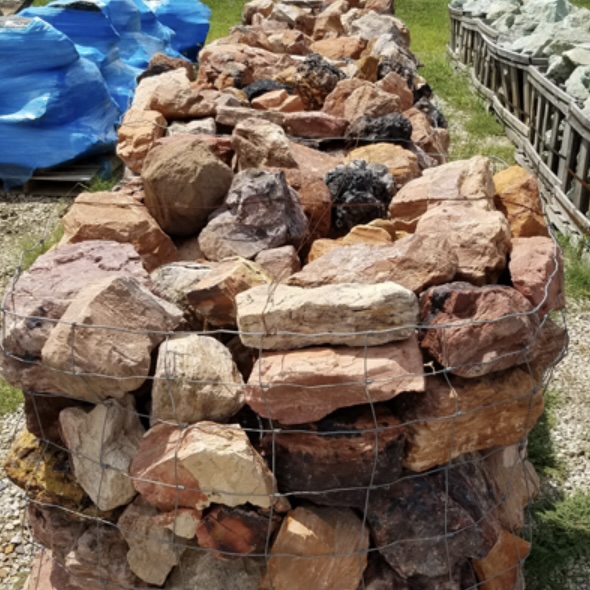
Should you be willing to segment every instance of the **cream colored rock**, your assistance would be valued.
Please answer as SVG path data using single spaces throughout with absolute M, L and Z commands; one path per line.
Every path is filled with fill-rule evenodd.
M 216 112 L 216 106 L 212 99 L 204 93 L 199 92 L 199 87 L 190 83 L 186 75 L 183 77 L 179 75 L 172 80 L 168 80 L 166 84 L 157 86 L 153 92 L 149 104 L 150 109 L 161 113 L 167 120 L 186 119 L 215 116 Z M 173 70 L 186 74 L 185 69 L 180 70 Z
M 497 173 L 493 178 L 495 189 L 495 206 L 506 215 L 509 221 L 513 237 L 519 237 L 548 236 L 547 224 L 544 217 L 542 204 L 540 199 L 537 180 L 520 166 L 512 166 Z
M 523 439 L 533 427 L 543 410 L 543 391 L 538 368 L 531 372 L 520 366 L 507 371 L 495 373 L 476 379 L 452 378 L 448 381 L 439 377 L 428 377 L 426 393 L 409 400 L 400 415 L 401 420 L 408 423 L 408 442 L 404 466 L 413 471 L 422 472 L 435 466 L 445 464 L 459 455 L 497 446 L 513 444 Z
M 182 319 L 182 312 L 175 306 L 157 297 L 131 277 L 113 277 L 89 286 L 80 292 L 68 307 L 61 319 L 51 332 L 42 350 L 43 363 L 56 370 L 53 377 L 57 390 L 65 394 L 95 402 L 111 397 L 119 398 L 141 386 L 149 375 L 152 350 L 165 338 L 165 333 L 174 330 Z
M 475 285 L 494 284 L 507 265 L 507 257 L 511 249 L 510 228 L 505 216 L 498 211 L 483 209 L 478 202 L 458 202 L 440 205 L 429 210 L 421 218 L 416 227 L 416 235 L 433 237 L 440 236 L 441 227 L 445 229 L 445 237 L 458 259 L 457 271 L 455 276 L 456 280 L 467 280 Z
M 404 186 L 409 182 L 417 178 L 422 174 L 417 157 L 414 153 L 398 145 L 386 143 L 375 143 L 352 150 L 347 156 L 345 161 L 349 162 L 353 160 L 364 160 L 370 163 L 376 163 L 385 165 L 388 169 L 390 173 L 395 179 L 398 186 Z
M 129 169 L 138 174 L 142 172 L 141 171 L 145 157 L 157 139 L 165 135 L 167 126 L 166 120 L 161 113 L 151 110 L 141 110 L 132 108 L 127 111 L 118 130 L 118 142 L 116 150 L 117 155 Z
M 131 397 L 126 397 L 119 402 L 112 400 L 96 406 L 89 414 L 80 408 L 66 408 L 60 413 L 59 420 L 63 438 L 70 453 L 76 480 L 91 498 L 99 510 L 106 511 L 125 505 L 131 501 L 136 493 L 129 476 L 129 468 L 144 432 Z
M 493 180 L 491 163 L 489 159 L 481 156 L 476 156 L 468 160 L 462 160 L 424 170 L 422 176 L 406 184 L 393 198 L 389 206 L 389 214 L 397 229 L 411 232 L 415 231 L 418 220 L 429 209 L 452 202 L 461 202 L 468 201 L 487 211 L 495 209 L 493 204 L 494 192 Z M 370 146 L 374 151 L 376 146 Z
M 239 425 L 222 425 L 211 422 L 200 422 L 183 429 L 169 424 L 159 424 L 147 432 L 132 463 L 131 472 L 136 490 L 151 504 L 164 511 L 171 511 L 177 507 L 204 508 L 214 503 L 236 506 L 249 503 L 266 509 L 275 504 L 274 492 L 276 484 L 273 476 L 263 459 L 251 445 L 246 434 Z
M 273 277 L 259 265 L 243 258 L 234 258 L 223 261 L 214 268 L 211 273 L 196 284 L 187 294 L 187 299 L 190 306 L 198 315 L 210 325 L 222 327 L 231 327 L 236 325 L 236 306 L 235 299 L 238 294 L 255 286 L 273 282 Z
M 385 282 L 377 285 L 353 284 L 340 284 L 306 289 L 287 285 L 262 285 L 241 293 L 236 296 L 238 325 L 242 342 L 248 347 L 266 350 L 287 350 L 319 345 L 373 346 L 408 338 L 413 334 L 418 317 L 418 301 L 413 292 L 393 282 Z
M 297 508 L 287 515 L 273 544 L 268 565 L 268 576 L 271 587 L 277 590 L 300 590 L 304 588 L 321 588 L 325 590 L 357 590 L 366 563 L 369 544 L 369 533 L 358 516 L 352 510 L 335 508 L 307 506 Z
M 172 87 L 184 86 L 190 83 L 187 74 L 185 70 L 177 69 L 165 72 L 157 76 L 152 76 L 142 79 L 138 85 L 135 91 L 131 109 L 136 110 L 150 110 L 150 106 L 154 93 L 161 87 L 171 86 Z
M 161 421 L 173 421 L 179 423 L 193 423 L 205 420 L 224 422 L 240 410 L 243 404 L 243 379 L 232 359 L 230 351 L 220 342 L 212 337 L 195 334 L 183 334 L 168 339 L 160 345 L 152 390 L 152 408 L 149 421 L 152 426 Z
M 128 506 L 118 520 L 117 525 L 121 534 L 129 546 L 127 554 L 127 560 L 133 573 L 146 583 L 161 586 L 166 580 L 170 572 L 179 562 L 188 545 L 183 540 L 175 538 L 175 534 L 158 521 L 159 511 L 138 495 L 133 503 Z
M 423 363 L 416 336 L 393 344 L 364 348 L 328 348 L 322 347 L 286 352 L 265 352 L 257 361 L 248 382 L 246 401 L 259 415 L 287 424 L 302 424 L 316 421 L 341 408 L 388 400 L 403 392 L 424 392 Z
M 110 240 L 116 242 L 132 244 L 141 257 L 146 270 L 150 272 L 161 266 L 179 260 L 179 254 L 171 239 L 160 227 L 144 205 L 136 201 L 133 197 L 120 192 L 97 192 L 95 193 L 83 193 L 78 196 L 62 220 L 64 232 L 60 245 L 76 243 L 91 240 Z
M 251 118 L 237 124 L 234 129 L 232 136 L 232 146 L 237 156 L 238 169 L 242 170 L 249 168 L 258 168 L 266 166 L 291 168 L 297 166 L 290 147 L 290 142 L 284 131 L 280 126 L 270 122 Z

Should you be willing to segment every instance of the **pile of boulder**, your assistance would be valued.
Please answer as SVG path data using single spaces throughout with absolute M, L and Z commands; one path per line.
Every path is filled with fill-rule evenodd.
M 461 9 L 472 16 L 481 18 L 499 33 L 498 44 L 509 50 L 536 58 L 548 58 L 548 67 L 546 73 L 548 78 L 567 92 L 590 118 L 590 9 L 574 6 L 567 0 L 453 0 L 449 6 Z
M 522 565 L 530 546 L 519 534 L 525 525 L 524 510 L 539 483 L 526 457 L 526 436 L 541 414 L 547 371 L 560 359 L 567 337 L 554 312 L 563 307 L 563 272 L 559 251 L 546 226 L 535 179 L 517 166 L 495 174 L 487 157 L 444 163 L 444 149 L 431 147 L 447 136 L 416 75 L 407 73 L 407 32 L 382 1 L 274 3 L 257 0 L 245 6 L 244 25 L 203 51 L 198 79 L 191 83 L 184 68 L 145 78 L 144 111 L 135 104 L 122 128 L 120 147 L 135 173 L 113 192 L 80 194 L 63 220 L 64 239 L 13 281 L 2 302 L 2 375 L 24 392 L 27 429 L 17 437 L 5 463 L 6 474 L 29 494 L 28 522 L 34 539 L 43 547 L 29 579 L 29 589 L 76 590 L 143 588 L 230 590 L 372 589 L 429 590 L 522 590 Z M 364 18 L 386 30 L 383 47 L 399 47 L 399 54 L 378 57 L 375 82 L 359 76 L 374 49 L 370 40 L 359 59 L 319 56 L 318 41 L 362 39 Z M 178 136 L 132 135 L 133 130 L 173 130 L 181 110 L 188 120 Z M 315 45 L 316 54 L 275 53 L 255 43 L 278 47 Z M 305 105 L 297 112 L 282 108 L 294 102 Z M 369 111 L 383 99 L 384 111 Z

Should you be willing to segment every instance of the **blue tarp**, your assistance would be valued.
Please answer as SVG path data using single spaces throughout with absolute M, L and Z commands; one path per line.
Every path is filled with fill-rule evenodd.
M 208 33 L 210 10 L 197 0 L 170 0 L 147 3 L 141 0 L 58 0 L 44 7 L 28 8 L 17 17 L 0 17 L 0 176 L 6 188 L 22 185 L 29 179 L 35 169 L 50 167 L 84 155 L 112 151 L 116 142 L 115 126 L 132 101 L 137 77 L 155 53 L 161 52 L 174 57 L 189 56 L 194 60 Z

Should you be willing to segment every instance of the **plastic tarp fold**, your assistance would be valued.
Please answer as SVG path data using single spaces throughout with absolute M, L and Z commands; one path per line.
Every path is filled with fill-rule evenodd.
M 79 55 L 73 42 L 65 35 L 39 18 L 3 17 L 0 21 L 0 176 L 6 190 L 21 185 L 29 179 L 36 168 L 53 166 L 82 156 L 111 151 L 116 142 L 115 124 L 119 116 L 119 109 L 112 99 L 100 72 L 95 64 Z

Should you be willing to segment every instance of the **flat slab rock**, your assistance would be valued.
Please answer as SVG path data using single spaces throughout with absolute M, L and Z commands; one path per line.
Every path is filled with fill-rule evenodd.
M 148 431 L 142 441 L 131 466 L 131 474 L 135 488 L 148 502 L 164 511 L 174 510 L 177 506 L 201 509 L 215 503 L 236 506 L 248 503 L 267 509 L 274 504 L 273 494 L 275 487 L 274 478 L 263 459 L 250 444 L 245 432 L 237 425 L 222 425 L 205 421 L 183 429 L 170 424 L 159 424 Z
M 296 351 L 263 353 L 255 365 L 246 388 L 246 403 L 260 415 L 287 424 L 299 424 L 316 421 L 341 408 L 388 400 L 403 392 L 424 392 L 423 361 L 415 335 L 398 343 L 366 348 L 330 348 L 320 347 Z
M 377 246 L 373 245 L 356 245 L 337 248 L 303 267 L 302 271 L 292 276 L 286 283 L 302 287 L 314 287 L 344 283 L 377 283 L 392 281 L 418 293 L 430 286 L 447 283 L 454 279 L 457 267 L 457 256 L 446 239 L 439 236 L 427 236 L 411 235 L 400 239 L 390 245 Z
M 367 552 L 369 545 L 369 535 L 361 520 L 352 510 L 335 508 L 309 506 L 297 508 L 287 514 L 273 544 L 268 565 L 268 583 L 262 588 L 272 588 L 276 590 L 301 590 L 301 588 L 324 588 L 332 590 L 357 590 L 367 559 Z
M 55 326 L 44 345 L 42 353 L 43 362 L 49 367 L 55 369 L 53 380 L 55 391 L 94 402 L 110 397 L 119 398 L 141 386 L 149 375 L 151 360 L 150 354 L 165 337 L 165 333 L 174 330 L 182 320 L 182 312 L 173 305 L 157 297 L 131 277 L 113 277 L 89 286 L 79 293 L 64 313 L 59 324 Z
M 402 421 L 407 422 L 407 449 L 404 464 L 409 470 L 421 472 L 437 465 L 442 465 L 462 454 L 515 443 L 523 439 L 532 428 L 541 414 L 544 406 L 540 375 L 537 367 L 532 373 L 524 367 L 515 368 L 472 379 L 452 378 L 448 381 L 441 377 L 428 377 L 426 384 L 426 393 L 408 400 L 398 411 Z
M 262 285 L 241 293 L 236 296 L 238 325 L 242 342 L 249 347 L 266 350 L 287 350 L 319 345 L 373 346 L 406 339 L 413 334 L 418 319 L 418 300 L 413 292 L 393 282 L 385 282 L 375 285 L 357 284 L 341 284 L 306 289 L 287 285 Z

